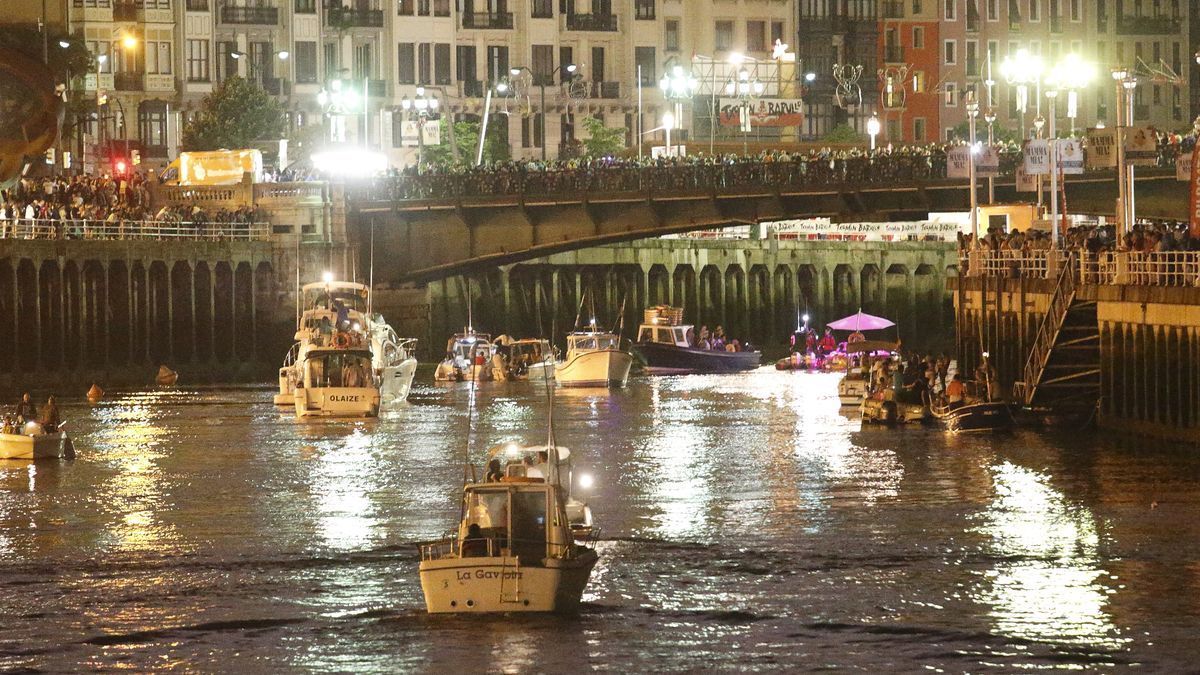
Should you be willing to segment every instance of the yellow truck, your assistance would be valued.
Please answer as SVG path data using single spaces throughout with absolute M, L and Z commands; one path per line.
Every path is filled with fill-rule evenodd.
M 183 152 L 160 173 L 160 181 L 166 185 L 228 185 L 240 183 L 247 172 L 251 174 L 253 182 L 261 182 L 263 165 L 262 152 L 254 149 L 191 152 Z

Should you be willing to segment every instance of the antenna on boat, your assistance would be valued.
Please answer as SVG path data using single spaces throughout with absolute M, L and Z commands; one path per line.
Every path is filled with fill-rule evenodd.
M 619 350 L 620 348 L 625 320 L 625 313 L 626 303 L 628 296 L 628 288 L 623 296 L 619 312 L 617 331 L 618 342 L 617 347 Z
M 588 296 L 588 290 L 585 290 L 583 294 L 580 299 L 575 320 L 573 327 L 573 331 L 578 329 L 583 305 L 586 300 Z
M 463 274 L 466 284 L 466 294 L 468 318 L 468 324 L 465 333 L 469 334 L 473 333 L 473 309 L 472 304 L 471 281 L 469 275 Z
M 548 466 L 550 475 L 546 477 L 547 482 L 559 486 L 559 459 L 557 451 L 554 423 L 554 387 L 551 376 L 547 375 L 542 378 L 546 389 L 548 405 L 548 436 L 547 440 Z M 543 361 L 552 368 L 552 362 L 544 358 Z

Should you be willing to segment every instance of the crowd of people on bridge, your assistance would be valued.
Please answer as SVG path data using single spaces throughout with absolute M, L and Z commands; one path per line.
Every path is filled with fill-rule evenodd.
M 60 239 L 137 237 L 142 235 L 169 231 L 173 233 L 217 237 L 245 232 L 251 224 L 263 220 L 253 207 L 244 206 L 233 209 L 204 207 L 197 205 L 171 205 L 153 209 L 149 181 L 143 173 L 133 172 L 127 177 L 81 174 L 22 178 L 10 189 L 0 191 L 0 238 L 53 238 Z
M 1200 238 L 1192 236 L 1186 224 L 1173 222 L 1136 223 L 1119 241 L 1113 224 L 1100 225 L 1092 224 L 1071 226 L 1062 235 L 1061 248 L 1067 251 L 1086 252 L 1092 254 L 1117 251 L 1143 253 L 1156 253 L 1186 251 L 1200 251 Z M 1006 253 L 1027 255 L 1039 251 L 1047 251 L 1053 248 L 1051 232 L 1044 230 L 1029 230 L 1022 232 L 1017 229 L 1007 232 L 998 227 L 990 227 L 986 235 L 980 238 L 978 248 L 996 254 Z M 970 234 L 961 234 L 959 248 L 965 251 L 977 248 Z

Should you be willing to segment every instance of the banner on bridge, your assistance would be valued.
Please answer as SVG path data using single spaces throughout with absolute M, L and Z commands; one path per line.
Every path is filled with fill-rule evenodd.
M 928 220 L 916 221 L 869 223 L 836 223 L 824 218 L 812 219 L 778 221 L 766 223 L 767 229 L 771 234 L 785 238 L 791 236 L 796 238 L 827 237 L 833 236 L 864 240 L 886 240 L 913 237 L 927 238 L 931 237 L 950 241 L 955 240 L 960 229 L 960 223 Z
M 401 127 L 401 143 L 403 147 L 417 147 L 422 144 L 421 139 L 418 138 L 418 129 L 422 125 L 417 121 L 404 120 Z M 440 126 L 440 120 L 427 120 L 421 129 L 423 138 L 423 146 L 441 145 Z
M 1061 175 L 1084 174 L 1084 154 L 1081 142 L 1076 139 L 1058 139 L 1056 143 L 1056 159 Z
M 803 103 L 800 99 L 759 98 L 749 103 L 751 127 L 792 127 L 801 126 L 804 120 Z M 736 127 L 740 126 L 740 114 L 741 100 L 736 98 L 720 98 L 719 118 L 721 126 Z
M 969 170 L 970 154 L 969 147 L 965 145 L 953 147 L 947 151 L 947 178 L 969 178 Z
M 1192 177 L 1193 152 L 1181 152 L 1176 159 L 1176 177 L 1177 181 L 1187 182 L 1192 180 L 1191 175 Z
M 1152 127 L 1134 127 L 1127 130 L 1125 140 L 1125 156 L 1127 165 L 1140 166 L 1152 166 L 1156 164 L 1158 155 L 1157 144 L 1157 135 Z
M 1030 175 L 1048 175 L 1050 170 L 1049 149 L 1049 141 L 1044 139 L 1034 139 L 1025 142 L 1023 151 L 1025 172 Z
M 978 152 L 975 155 L 976 175 L 983 178 L 992 177 L 998 177 L 1000 174 L 1000 159 L 999 152 L 997 148 L 985 145 L 981 145 Z
M 1016 192 L 1021 192 L 1032 193 L 1037 192 L 1037 177 L 1030 174 L 1026 173 L 1023 166 L 1019 165 L 1016 168 L 1015 188 Z
M 1089 128 L 1087 134 L 1086 169 L 1114 168 L 1117 164 L 1116 129 L 1102 128 Z

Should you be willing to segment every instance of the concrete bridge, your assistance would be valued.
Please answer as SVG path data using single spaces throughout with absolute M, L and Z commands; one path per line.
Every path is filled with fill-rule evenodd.
M 347 193 L 349 226 L 362 244 L 361 259 L 368 258 L 367 243 L 374 237 L 376 251 L 376 279 L 385 282 L 426 281 L 496 265 L 504 265 L 571 250 L 686 231 L 793 218 L 827 217 L 840 221 L 923 220 L 930 212 L 963 211 L 970 205 L 967 181 L 945 178 L 945 170 L 923 157 L 900 156 L 873 160 L 864 159 L 805 164 L 801 162 L 746 163 L 723 166 L 626 167 L 555 172 L 469 172 L 464 174 L 403 177 Z M 1185 189 L 1168 168 L 1139 169 L 1137 184 L 1138 214 L 1149 219 L 1186 220 Z M 1113 170 L 1065 178 L 1065 213 L 1114 216 L 1117 189 Z M 1029 202 L 1034 195 L 1016 192 L 1012 178 L 996 178 L 997 203 Z

